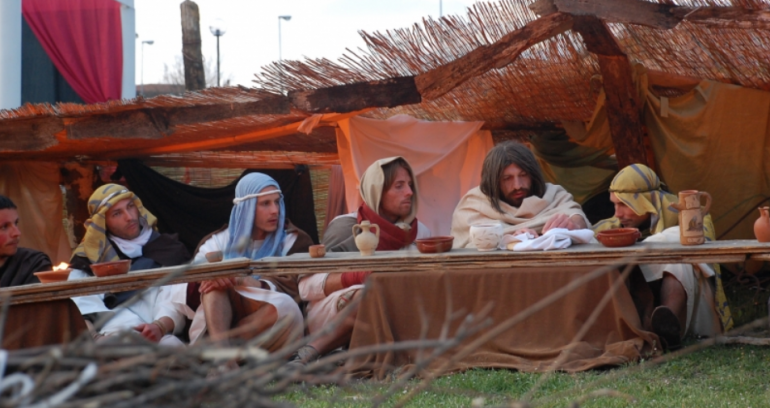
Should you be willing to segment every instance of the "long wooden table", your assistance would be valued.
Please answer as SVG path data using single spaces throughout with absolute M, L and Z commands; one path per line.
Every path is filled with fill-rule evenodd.
M 697 246 L 684 246 L 674 243 L 648 243 L 620 248 L 607 248 L 597 244 L 578 245 L 563 250 L 528 252 L 497 251 L 489 252 L 480 252 L 474 249 L 457 249 L 441 254 L 422 254 L 416 251 L 380 251 L 369 257 L 363 257 L 356 253 L 329 253 L 323 258 L 310 258 L 308 254 L 296 254 L 286 257 L 267 258 L 252 262 L 247 257 L 210 264 L 164 268 L 104 278 L 89 278 L 57 283 L 29 285 L 0 289 L 0 299 L 10 295 L 12 304 L 46 301 L 107 292 L 133 290 L 151 286 L 156 281 L 173 273 L 179 275 L 169 279 L 168 284 L 198 281 L 219 277 L 255 274 L 264 276 L 308 274 L 368 270 L 376 272 L 423 271 L 434 270 L 459 270 L 522 267 L 541 267 L 600 266 L 632 263 L 638 264 L 699 263 L 741 263 L 748 259 L 770 261 L 770 244 L 748 239 L 712 242 Z

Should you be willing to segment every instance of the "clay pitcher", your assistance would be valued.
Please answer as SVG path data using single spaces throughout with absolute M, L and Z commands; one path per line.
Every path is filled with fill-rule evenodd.
M 760 217 L 755 221 L 754 228 L 755 237 L 757 238 L 758 242 L 770 242 L 770 207 L 759 207 Z
M 670 206 L 679 210 L 680 243 L 683 245 L 699 245 L 705 243 L 705 238 L 703 226 L 703 217 L 708 214 L 711 205 L 712 197 L 706 192 L 694 190 L 685 190 L 679 192 L 679 202 Z M 706 197 L 706 205 L 701 205 L 702 197 Z
M 376 224 L 371 224 L 367 219 L 358 224 L 354 225 L 352 228 L 353 235 L 355 236 L 355 243 L 357 248 L 359 249 L 362 256 L 370 256 L 374 254 L 379 242 L 380 232 L 380 227 Z M 376 229 L 376 234 L 371 231 L 372 229 Z M 360 234 L 356 232 L 360 230 Z

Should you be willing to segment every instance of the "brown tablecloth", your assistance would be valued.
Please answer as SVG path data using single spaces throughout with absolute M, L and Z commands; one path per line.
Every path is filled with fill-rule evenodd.
M 71 341 L 83 331 L 87 329 L 85 322 L 76 305 L 69 299 L 23 304 L 10 306 L 3 334 L 2 348 L 12 350 L 65 343 Z
M 445 319 L 447 305 L 446 292 L 451 293 L 453 312 L 462 309 L 475 314 L 492 301 L 493 326 L 518 313 L 579 277 L 596 269 L 592 267 L 568 268 L 493 269 L 464 271 L 371 274 L 372 286 L 361 304 L 350 344 L 351 349 L 367 346 L 419 339 L 422 327 L 419 310 L 421 304 L 428 317 L 427 339 L 438 339 Z M 509 368 L 525 371 L 545 371 L 569 343 L 619 276 L 617 270 L 589 282 L 485 344 L 449 369 L 455 371 L 476 367 Z M 653 344 L 659 344 L 657 336 L 641 329 L 640 320 L 626 286 L 622 285 L 561 368 L 568 373 L 638 360 L 641 355 L 652 352 Z M 382 352 L 348 362 L 347 367 L 350 373 L 381 379 L 394 369 L 415 363 L 418 351 Z M 454 353 L 454 349 L 429 365 L 429 370 L 434 370 Z M 462 319 L 457 319 L 451 324 L 450 335 L 454 334 Z M 462 343 L 467 344 L 480 336 L 483 331 Z

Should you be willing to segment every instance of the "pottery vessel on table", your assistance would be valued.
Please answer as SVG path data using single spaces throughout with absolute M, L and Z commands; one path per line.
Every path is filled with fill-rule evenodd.
M 711 195 L 706 192 L 694 190 L 685 190 L 679 192 L 679 202 L 671 205 L 671 206 L 679 211 L 680 243 L 683 245 L 699 245 L 705 243 L 705 238 L 703 226 L 703 217 L 708 214 L 712 202 Z M 701 201 L 704 196 L 706 199 L 706 204 L 702 206 Z
M 205 256 L 208 262 L 213 263 L 222 261 L 224 256 L 222 251 L 213 251 L 205 254 Z
M 324 257 L 326 253 L 325 246 L 324 244 L 320 244 L 316 245 L 311 245 L 308 249 L 309 255 L 313 258 L 317 258 Z
M 124 274 L 128 273 L 131 265 L 131 260 L 129 259 L 124 260 L 92 264 L 91 269 L 97 277 L 103 277 Z
M 414 242 L 419 252 L 424 253 L 441 253 L 451 251 L 454 238 L 453 236 L 437 236 L 433 237 L 415 240 Z
M 470 235 L 471 241 L 478 250 L 483 252 L 488 251 L 492 251 L 497 250 L 503 235 L 503 226 L 499 223 L 483 223 L 470 226 Z
M 755 221 L 754 228 L 755 237 L 757 238 L 758 242 L 770 242 L 770 207 L 760 207 L 758 209 L 760 213 L 760 217 Z
M 596 234 L 596 238 L 600 243 L 606 247 L 622 247 L 634 245 L 641 237 L 641 232 L 636 228 L 616 228 L 614 229 L 605 230 Z
M 66 269 L 62 270 L 46 271 L 39 272 L 35 272 L 34 275 L 39 279 L 41 283 L 47 283 L 60 282 L 67 281 L 70 273 L 72 269 Z
M 355 236 L 355 243 L 362 256 L 370 256 L 374 254 L 379 242 L 380 232 L 380 227 L 376 224 L 372 224 L 367 219 L 358 224 L 354 225 L 352 228 L 353 235 Z M 376 233 L 371 232 L 374 229 Z

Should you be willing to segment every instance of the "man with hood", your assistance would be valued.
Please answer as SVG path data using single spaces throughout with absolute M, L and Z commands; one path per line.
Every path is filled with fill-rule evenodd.
M 364 202 L 356 212 L 336 217 L 328 226 L 322 238 L 328 252 L 358 252 L 351 227 L 365 220 L 380 227 L 380 238 L 376 250 L 400 250 L 410 248 L 416 239 L 431 237 L 429 229 L 416 218 L 418 199 L 417 183 L 411 167 L 403 157 L 391 157 L 377 161 L 368 167 L 361 178 L 359 190 Z M 311 335 L 320 331 L 330 323 L 344 307 L 359 296 L 365 279 L 372 272 L 328 273 L 300 277 L 299 289 L 302 300 L 309 302 L 307 308 L 307 328 Z M 356 313 L 352 312 L 330 335 L 320 338 L 299 350 L 295 356 L 295 361 L 306 363 L 337 348 L 349 344 Z
M 681 337 L 690 332 L 700 335 L 712 336 L 730 328 L 733 323 L 722 286 L 719 265 L 696 264 L 640 265 L 645 281 L 630 280 L 631 290 L 645 327 L 659 335 L 667 348 L 676 349 L 680 345 Z M 611 201 L 615 207 L 615 216 L 597 223 L 593 228 L 595 232 L 622 227 L 639 229 L 645 242 L 679 242 L 678 212 L 670 206 L 678 202 L 678 197 L 664 190 L 661 181 L 653 170 L 642 164 L 632 164 L 621 170 L 614 178 L 609 188 Z M 715 240 L 715 231 L 710 214 L 703 217 L 704 234 L 707 241 Z M 715 292 L 708 282 L 713 279 Z
M 535 237 L 554 228 L 565 228 L 569 230 L 584 229 L 590 224 L 581 207 L 565 189 L 560 186 L 545 182 L 541 169 L 533 153 L 522 143 L 507 141 L 499 144 L 489 151 L 483 163 L 480 186 L 472 189 L 460 200 L 453 214 L 451 232 L 454 238 L 453 248 L 475 248 L 470 238 L 470 227 L 475 224 L 495 222 L 502 222 L 505 234 L 527 232 Z
M 303 317 L 297 303 L 298 297 L 296 277 L 261 278 L 257 275 L 247 277 L 223 278 L 202 282 L 200 286 L 201 302 L 190 330 L 191 342 L 197 341 L 206 329 L 212 340 L 225 345 L 233 338 L 249 340 L 269 330 L 279 323 L 281 328 L 259 345 L 269 351 L 277 350 L 287 343 L 301 336 L 303 331 Z M 284 256 L 299 252 L 306 252 L 313 243 L 308 234 L 292 225 L 285 217 L 286 211 L 282 193 L 278 184 L 273 178 L 261 173 L 251 173 L 241 178 L 236 187 L 236 194 L 228 225 L 205 238 L 196 252 L 195 262 L 205 262 L 207 253 L 221 251 L 226 259 L 246 257 L 256 261 L 265 257 Z
M 88 200 L 89 219 L 85 222 L 86 232 L 82 241 L 74 252 L 70 264 L 73 270 L 68 277 L 69 281 L 94 275 L 90 265 L 100 263 L 131 259 L 131 271 L 179 265 L 189 261 L 191 255 L 175 235 L 161 234 L 157 231 L 155 216 L 145 209 L 140 199 L 125 187 L 117 184 L 107 184 L 98 188 Z M 87 320 L 92 321 L 108 313 L 113 317 L 102 327 L 97 329 L 97 335 L 109 335 L 122 331 L 135 330 L 148 340 L 168 345 L 182 345 L 181 341 L 173 335 L 182 333 L 185 326 L 185 284 L 150 288 L 134 303 L 124 303 L 142 290 L 77 297 L 72 299 Z

